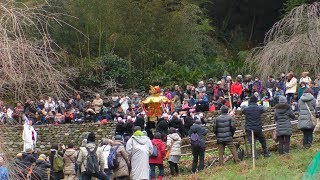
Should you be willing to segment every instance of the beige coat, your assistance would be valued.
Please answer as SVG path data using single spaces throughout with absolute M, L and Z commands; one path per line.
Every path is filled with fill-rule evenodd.
M 63 155 L 64 163 L 64 174 L 67 175 L 74 175 L 76 174 L 75 170 L 75 166 L 77 155 L 78 153 L 73 149 L 67 149 L 65 152 L 64 157 Z
M 296 78 L 295 77 L 291 77 L 293 78 L 288 82 L 286 82 L 286 94 L 291 93 L 296 93 L 297 91 L 297 87 L 298 83 Z
M 88 153 L 85 147 L 80 147 L 80 150 L 79 155 L 77 160 L 77 164 L 81 165 L 81 172 L 84 172 L 85 170 L 85 166 L 87 162 L 87 157 Z M 101 148 L 97 148 L 97 151 L 96 151 L 98 158 L 100 167 L 100 171 L 103 171 L 104 169 L 105 162 Z M 93 151 L 97 144 L 89 142 L 91 143 L 86 144 L 86 148 L 87 147 L 91 150 L 89 151 Z
M 181 138 L 178 133 L 172 133 L 174 134 L 170 134 L 167 136 L 167 140 L 166 145 L 168 150 L 169 149 L 171 148 L 170 155 L 179 155 L 180 157 L 181 153 Z
M 96 113 L 100 113 L 101 109 L 103 105 L 103 101 L 100 97 L 100 99 L 94 99 L 92 103 L 92 104 L 94 107 L 95 114 Z
M 125 176 L 129 176 L 129 170 L 128 166 L 130 163 L 128 156 L 128 154 L 125 149 L 123 145 L 120 145 L 118 149 L 117 150 L 117 158 L 119 163 L 119 167 L 118 168 L 113 170 L 113 178 L 118 177 Z M 114 141 L 113 148 L 116 148 L 117 145 L 121 144 L 121 142 Z

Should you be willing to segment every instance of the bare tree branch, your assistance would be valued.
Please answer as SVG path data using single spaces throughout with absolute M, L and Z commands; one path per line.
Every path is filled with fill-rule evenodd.
M 14 95 L 17 100 L 27 97 L 37 96 L 40 94 L 47 94 L 56 97 L 62 97 L 73 91 L 73 88 L 68 84 L 69 80 L 59 69 L 59 56 L 53 49 L 52 44 L 54 44 L 48 32 L 49 23 L 53 21 L 60 23 L 62 23 L 55 14 L 46 11 L 44 7 L 49 5 L 47 4 L 43 4 L 30 7 L 21 3 L 16 3 L 12 0 L 0 1 L 0 77 L 0 90 L 3 95 Z
M 271 74 L 280 74 L 283 72 L 287 72 L 291 70 L 298 71 L 302 71 L 307 70 L 316 73 L 319 71 L 320 55 L 319 46 L 320 48 L 320 3 L 317 2 L 310 5 L 302 5 L 294 9 L 282 19 L 273 25 L 273 26 L 266 35 L 265 39 L 264 46 L 256 48 L 251 51 L 251 55 L 247 58 L 246 63 L 250 70 L 257 72 L 264 77 Z M 304 69 L 303 64 L 309 64 L 312 69 Z

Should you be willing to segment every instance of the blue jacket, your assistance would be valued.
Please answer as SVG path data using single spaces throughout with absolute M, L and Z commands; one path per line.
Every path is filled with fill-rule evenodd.
M 204 95 L 201 101 L 198 101 L 197 104 L 208 104 L 209 102 L 207 95 Z
M 286 92 L 286 88 L 285 83 L 282 79 L 279 83 L 279 86 L 282 88 L 280 89 L 284 91 L 282 92 Z
M 243 113 L 245 116 L 245 129 L 246 131 L 250 131 L 252 130 L 256 132 L 262 131 L 262 127 L 261 114 L 263 114 L 265 112 L 265 108 L 263 106 L 259 106 L 255 103 L 250 103 L 248 107 L 244 108 Z
M 7 168 L 5 167 L 0 166 L 0 179 L 3 180 L 9 180 L 9 172 Z

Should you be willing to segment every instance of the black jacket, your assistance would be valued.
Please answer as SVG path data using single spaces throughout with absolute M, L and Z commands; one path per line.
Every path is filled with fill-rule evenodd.
M 28 154 L 26 153 L 22 155 L 22 159 L 21 162 L 22 166 L 26 167 L 27 169 L 30 168 L 33 163 L 36 162 L 36 159 L 33 154 Z
M 141 128 L 141 130 L 144 130 L 145 122 L 144 118 L 140 116 L 139 115 L 136 119 L 135 123 L 133 124 L 136 126 L 142 127 Z
M 183 125 L 182 120 L 176 117 L 172 117 L 174 118 L 169 122 L 169 126 L 170 128 L 172 127 L 176 129 L 178 129 L 178 130 L 181 136 L 182 134 L 183 136 Z
M 127 136 L 132 136 L 133 135 L 133 131 L 134 123 L 132 122 L 126 122 L 124 125 L 124 132 L 125 132 Z
M 117 123 L 115 131 L 116 136 L 117 135 L 123 135 L 125 131 L 124 123 Z
M 243 113 L 245 116 L 245 130 L 250 131 L 252 130 L 256 132 L 262 131 L 262 127 L 261 114 L 262 114 L 266 111 L 265 110 L 263 106 L 259 106 L 255 103 L 250 103 L 248 107 L 244 108 Z
M 51 167 L 49 163 L 44 160 L 39 160 L 39 158 L 36 162 L 36 164 L 33 170 L 33 172 L 31 176 L 31 179 L 37 180 L 39 179 L 44 180 L 48 180 L 48 178 L 47 169 Z
M 223 114 L 216 118 L 214 126 L 214 129 L 213 129 L 216 135 L 217 141 L 219 143 L 229 142 L 232 141 L 234 132 L 235 132 L 235 124 L 233 119 L 232 116 L 231 116 L 227 114 Z
M 167 135 L 168 131 L 169 125 L 168 121 L 162 118 L 161 117 L 157 123 L 156 128 L 157 132 L 161 133 L 163 135 Z
M 201 139 L 204 139 L 207 133 L 207 130 L 202 126 L 198 124 L 193 124 L 190 128 L 189 133 L 188 131 L 188 135 L 191 136 L 192 133 L 197 133 Z
M 290 121 L 295 118 L 295 116 L 291 109 L 291 107 L 287 104 L 277 104 L 275 107 L 275 117 L 277 133 L 277 136 L 288 135 L 292 135 L 292 126 Z
M 192 117 L 188 116 L 187 115 L 184 119 L 184 127 L 187 133 L 189 131 L 194 122 L 194 119 Z

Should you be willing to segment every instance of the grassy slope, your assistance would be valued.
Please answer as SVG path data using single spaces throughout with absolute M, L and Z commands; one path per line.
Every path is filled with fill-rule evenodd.
M 271 157 L 265 159 L 261 157 L 256 161 L 256 169 L 252 171 L 252 160 L 247 159 L 239 164 L 234 164 L 233 162 L 229 161 L 225 166 L 221 167 L 218 166 L 207 169 L 206 170 L 195 175 L 181 176 L 174 178 L 177 179 L 240 179 L 275 179 L 279 180 L 296 179 L 301 179 L 304 173 L 312 159 L 315 154 L 320 147 L 319 143 L 316 143 L 311 149 L 307 150 L 300 148 L 292 150 L 289 155 L 284 156 L 280 156 L 275 152 L 273 152 Z

